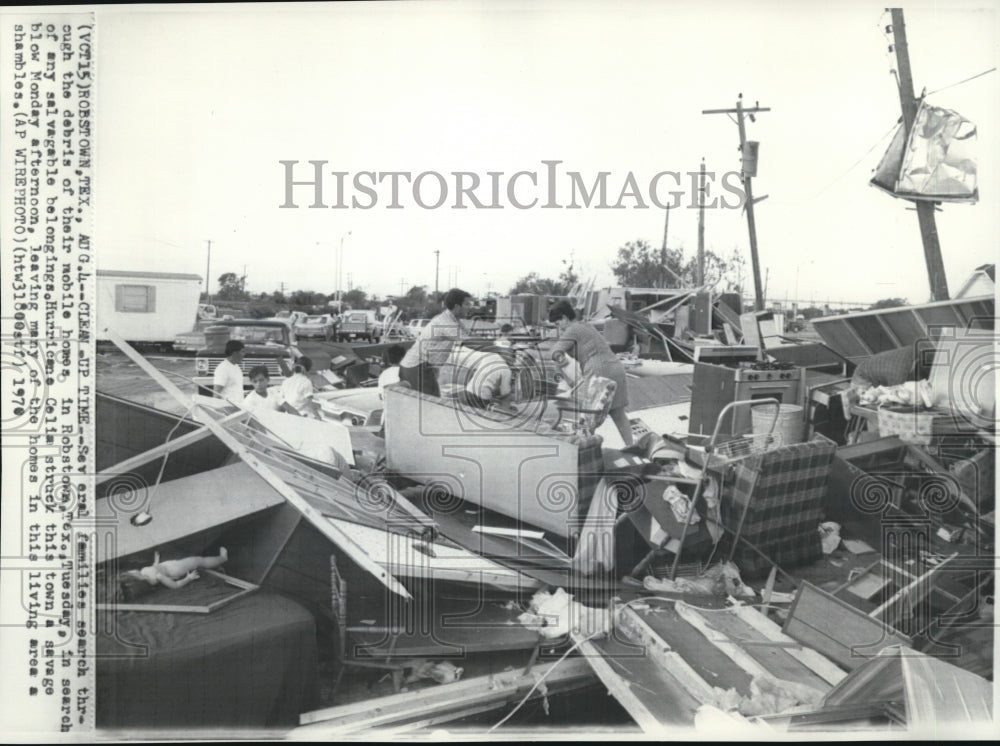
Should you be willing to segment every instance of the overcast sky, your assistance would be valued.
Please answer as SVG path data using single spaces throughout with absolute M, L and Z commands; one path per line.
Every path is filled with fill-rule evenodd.
M 163 6 L 98 9 L 98 257 L 102 268 L 206 273 L 206 241 L 212 240 L 211 278 L 246 267 L 248 290 L 335 289 L 337 249 L 344 234 L 343 282 L 383 296 L 417 284 L 435 288 L 435 251 L 440 251 L 439 286 L 456 284 L 476 293 L 506 289 L 531 270 L 554 278 L 571 258 L 580 274 L 604 286 L 614 283 L 609 266 L 619 246 L 638 237 L 661 246 L 665 212 L 649 200 L 649 181 L 658 171 L 696 171 L 703 156 L 722 197 L 722 173 L 739 169 L 737 127 L 726 115 L 703 116 L 702 109 L 732 107 L 741 91 L 746 104 L 772 108 L 748 125 L 748 138 L 760 141 L 757 219 L 760 254 L 769 297 L 803 299 L 869 301 L 892 295 L 923 303 L 929 294 L 916 213 L 867 183 L 900 113 L 883 5 L 876 3 L 708 2 L 391 3 L 200 8 Z M 937 218 L 944 261 L 953 291 L 978 264 L 994 260 L 998 243 L 998 74 L 994 72 L 928 97 L 928 102 L 958 111 L 979 126 L 979 205 L 946 205 Z M 997 63 L 998 21 L 996 3 L 915 2 L 905 6 L 915 89 L 935 90 L 990 69 Z M 447 179 L 448 199 L 439 209 L 423 209 L 404 180 L 400 182 L 398 209 L 390 209 L 390 182 L 377 184 L 373 209 L 350 207 L 353 196 L 366 205 L 373 199 L 350 185 L 356 172 L 438 172 Z M 545 161 L 558 161 L 555 202 L 571 203 L 569 171 L 577 171 L 588 185 L 605 170 L 609 204 L 616 203 L 632 172 L 646 208 L 627 196 L 624 209 L 548 209 Z M 345 209 L 310 209 L 312 188 L 295 187 L 296 209 L 286 209 L 284 160 L 300 160 L 294 178 L 311 179 L 310 160 L 324 160 L 324 203 L 337 202 L 335 171 L 346 172 Z M 738 208 L 707 211 L 706 244 L 717 253 L 749 252 L 745 217 Z M 480 175 L 479 200 L 490 205 L 490 172 L 500 172 L 500 209 L 456 209 L 455 171 Z M 697 244 L 697 217 L 689 195 L 670 217 L 668 244 L 693 253 Z M 539 187 L 519 176 L 513 197 L 536 206 L 517 210 L 507 197 L 506 182 L 517 171 L 537 172 Z M 420 184 L 425 205 L 437 201 L 438 181 L 431 175 Z M 661 202 L 678 186 L 662 181 Z

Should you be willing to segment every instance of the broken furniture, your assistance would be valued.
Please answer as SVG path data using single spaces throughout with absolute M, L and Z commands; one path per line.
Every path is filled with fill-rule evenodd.
M 735 463 L 734 478 L 722 497 L 722 521 L 730 535 L 730 560 L 736 563 L 745 578 L 754 577 L 767 572 L 773 563 L 785 569 L 813 562 L 822 556 L 818 527 L 822 520 L 822 501 L 836 448 L 835 444 L 818 435 L 813 441 L 781 446 L 752 455 Z M 753 550 L 738 541 L 739 536 L 758 549 Z M 763 559 L 762 552 L 770 561 Z
M 601 471 L 601 440 L 546 430 L 538 418 L 543 400 L 524 402 L 522 412 L 513 416 L 465 407 L 459 401 L 426 395 L 395 384 L 386 388 L 384 416 L 387 468 L 423 484 L 435 484 L 456 500 L 482 506 L 561 536 L 568 536 L 580 519 L 580 509 L 588 504 Z
M 748 362 L 720 365 L 698 362 L 694 367 L 689 433 L 707 436 L 718 423 L 723 409 L 732 402 L 749 400 L 772 399 L 781 404 L 802 406 L 805 398 L 805 370 L 788 365 L 765 362 Z M 721 420 L 719 432 L 723 437 L 737 437 L 750 432 L 751 416 L 748 409 L 730 409 L 731 417 Z

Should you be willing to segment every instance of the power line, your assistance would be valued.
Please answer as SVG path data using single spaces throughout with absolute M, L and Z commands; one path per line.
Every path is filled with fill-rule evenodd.
M 814 198 L 819 197 L 832 186 L 843 178 L 855 168 L 885 140 L 889 134 L 893 133 L 897 128 L 900 123 L 896 122 L 853 164 L 846 170 L 825 186 L 812 197 Z
M 988 74 L 997 70 L 997 67 L 992 68 L 984 71 L 970 77 L 935 90 L 923 95 L 926 97 L 948 89 L 957 86 Z

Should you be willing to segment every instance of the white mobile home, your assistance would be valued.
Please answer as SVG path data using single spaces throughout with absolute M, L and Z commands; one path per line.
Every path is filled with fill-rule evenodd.
M 104 329 L 110 329 L 130 342 L 148 342 L 171 343 L 177 334 L 189 331 L 194 327 L 197 319 L 202 278 L 194 274 L 97 270 L 97 340 L 109 339 Z

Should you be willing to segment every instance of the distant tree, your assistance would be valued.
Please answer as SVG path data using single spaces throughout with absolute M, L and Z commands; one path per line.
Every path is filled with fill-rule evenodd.
M 618 249 L 616 260 L 611 264 L 611 268 L 620 285 L 627 287 L 680 287 L 683 283 L 676 278 L 684 277 L 685 269 L 682 249 L 668 249 L 664 252 L 654 248 L 645 240 L 639 239 L 627 243 Z M 664 270 L 664 253 L 668 270 Z
M 908 301 L 904 298 L 893 297 L 879 300 L 870 306 L 869 310 L 877 310 L 904 306 L 908 305 Z
M 342 298 L 345 304 L 349 305 L 352 309 L 364 309 L 368 307 L 368 300 L 366 292 L 358 287 L 343 294 Z
M 425 318 L 435 315 L 440 308 L 440 304 L 436 303 L 428 294 L 426 286 L 412 286 L 405 295 L 394 299 L 394 303 L 408 319 L 419 318 Z
M 527 275 L 521 277 L 509 291 L 509 295 L 520 294 L 559 295 L 560 293 L 555 291 L 561 286 L 559 281 L 548 278 L 541 278 L 537 272 L 532 272 Z
M 710 249 L 706 249 L 705 255 L 704 279 L 703 284 L 721 290 L 727 291 L 731 290 L 738 291 L 739 283 L 732 275 L 737 274 L 732 271 L 731 263 L 738 260 L 733 258 L 725 259 Z M 687 283 L 692 286 L 697 285 L 697 253 L 684 264 L 682 276 Z
M 288 302 L 288 301 L 284 293 L 279 290 L 274 290 L 271 294 L 271 298 L 275 303 L 280 304 L 284 304 Z
M 314 306 L 319 305 L 321 306 L 326 304 L 326 298 L 325 294 L 316 292 L 311 290 L 296 290 L 291 293 L 288 299 L 290 304 L 296 306 Z
M 219 286 L 219 291 L 217 297 L 221 300 L 229 300 L 234 301 L 247 299 L 247 295 L 243 289 L 243 281 L 241 277 L 233 272 L 228 272 L 219 276 L 218 280 Z
M 568 294 L 579 284 L 579 277 L 575 272 L 572 260 L 562 260 L 565 267 L 556 280 L 540 277 L 537 272 L 532 272 L 520 278 L 510 290 L 508 295 L 521 294 L 529 294 L 563 296 Z

